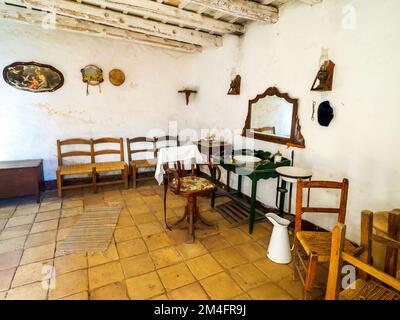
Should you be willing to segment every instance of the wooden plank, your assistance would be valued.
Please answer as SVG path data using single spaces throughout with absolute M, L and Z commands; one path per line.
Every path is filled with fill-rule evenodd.
M 214 10 L 222 12 L 227 15 L 229 15 L 240 18 L 256 21 L 271 23 L 277 23 L 279 16 L 279 11 L 274 7 L 260 4 L 255 2 L 244 0 L 187 0 L 191 3 L 208 8 Z
M 223 34 L 232 33 L 243 34 L 245 30 L 244 26 L 213 19 L 200 14 L 185 10 L 181 10 L 173 6 L 167 5 L 152 1 L 144 0 L 137 0 L 133 1 L 129 0 L 86 0 L 85 2 L 99 6 L 103 8 L 107 8 L 120 11 L 125 13 L 138 15 L 157 20 L 162 22 L 189 27 L 201 30 L 206 30 L 214 33 Z
M 57 2 L 50 0 L 7 0 L 6 3 L 54 13 L 61 16 L 65 16 L 82 20 L 93 22 L 99 24 L 154 36 L 208 47 L 217 47 L 222 46 L 222 37 L 198 31 L 178 27 L 121 13 L 110 10 L 103 9 L 89 5 L 63 0 L 57 0 Z
M 98 24 L 69 17 L 55 16 L 51 22 L 55 24 L 47 25 L 46 22 L 48 20 L 49 14 L 44 12 L 36 11 L 18 7 L 5 5 L 0 3 L 0 19 L 41 26 L 51 29 L 55 29 L 87 35 L 113 39 L 129 41 L 137 43 L 151 46 L 179 51 L 190 52 L 201 52 L 201 46 L 161 38 L 153 36 Z

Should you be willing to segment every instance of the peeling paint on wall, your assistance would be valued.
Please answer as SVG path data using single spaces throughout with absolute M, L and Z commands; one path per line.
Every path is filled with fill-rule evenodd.
M 38 103 L 32 106 L 42 110 L 46 111 L 49 116 L 60 116 L 70 118 L 74 118 L 86 124 L 94 124 L 97 123 L 93 120 L 87 119 L 81 116 L 86 112 L 82 111 L 78 112 L 68 111 L 58 111 L 52 108 L 49 104 L 45 103 Z

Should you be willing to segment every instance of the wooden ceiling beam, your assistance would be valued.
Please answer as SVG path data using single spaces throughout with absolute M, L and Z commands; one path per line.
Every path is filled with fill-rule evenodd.
M 200 14 L 184 10 L 171 6 L 152 1 L 144 0 L 85 0 L 85 2 L 102 7 L 120 11 L 126 13 L 137 15 L 168 23 L 206 30 L 214 33 L 223 34 L 235 33 L 242 34 L 245 32 L 245 28 L 239 24 L 235 24 L 222 21 L 203 16 Z
M 254 2 L 246 0 L 183 0 L 197 5 L 206 7 L 210 9 L 222 12 L 227 15 L 250 20 L 263 22 L 274 23 L 278 21 L 279 16 L 279 12 L 277 8 L 270 6 L 264 5 Z
M 54 0 L 6 0 L 7 3 L 55 13 L 61 16 L 65 16 L 78 19 L 127 30 L 177 41 L 208 47 L 217 47 L 222 46 L 222 38 L 219 36 L 212 35 L 194 30 L 177 27 L 162 23 L 133 16 L 80 3 L 62 0 L 52 1 Z
M 9 5 L 0 4 L 0 20 L 6 20 L 33 25 L 41 26 L 50 29 L 54 28 L 54 29 L 67 31 L 87 35 L 135 42 L 141 44 L 179 51 L 190 52 L 200 52 L 202 47 L 191 44 L 184 43 L 143 34 L 108 26 L 98 24 L 91 22 L 80 20 L 74 18 L 55 15 L 54 19 L 47 13 Z M 48 21 L 52 24 L 47 24 Z

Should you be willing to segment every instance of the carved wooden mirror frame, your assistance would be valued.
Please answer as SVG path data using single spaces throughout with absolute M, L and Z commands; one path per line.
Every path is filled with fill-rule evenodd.
M 257 97 L 249 101 L 248 112 L 244 127 L 242 132 L 242 136 L 247 137 L 254 137 L 254 139 L 266 141 L 276 143 L 283 144 L 292 147 L 305 148 L 305 142 L 304 138 L 301 133 L 301 128 L 298 115 L 298 99 L 294 99 L 290 97 L 287 93 L 281 93 L 278 88 L 274 87 L 270 87 L 262 94 L 255 96 Z M 251 117 L 252 105 L 256 103 L 261 99 L 265 98 L 267 96 L 276 96 L 284 99 L 288 102 L 293 105 L 293 109 L 291 130 L 291 134 L 290 138 L 288 138 L 254 132 L 250 132 L 251 128 Z

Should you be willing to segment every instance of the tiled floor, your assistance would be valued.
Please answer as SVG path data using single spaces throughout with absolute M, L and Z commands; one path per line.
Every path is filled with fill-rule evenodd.
M 217 213 L 210 209 L 209 199 L 199 198 L 200 209 L 208 219 L 218 224 L 218 230 L 196 231 L 197 241 L 193 244 L 184 243 L 186 232 L 177 230 L 167 231 L 163 222 L 163 188 L 155 185 L 146 185 L 135 189 L 109 188 L 94 194 L 89 190 L 68 191 L 62 200 L 53 192 L 46 193 L 39 206 L 32 198 L 0 201 L 0 299 L 300 299 L 302 295 L 301 283 L 292 281 L 291 266 L 273 264 L 266 257 L 266 250 L 272 227 L 268 222 L 257 223 L 253 235 L 247 234 L 247 226 L 233 228 Z M 73 254 L 59 257 L 55 254 L 57 246 L 67 235 L 82 213 L 84 206 L 100 204 L 105 201 L 124 205 L 111 244 L 105 253 Z M 168 216 L 171 221 L 182 215 L 186 203 L 184 198 L 172 194 L 168 195 Z M 227 200 L 218 197 L 217 204 Z

